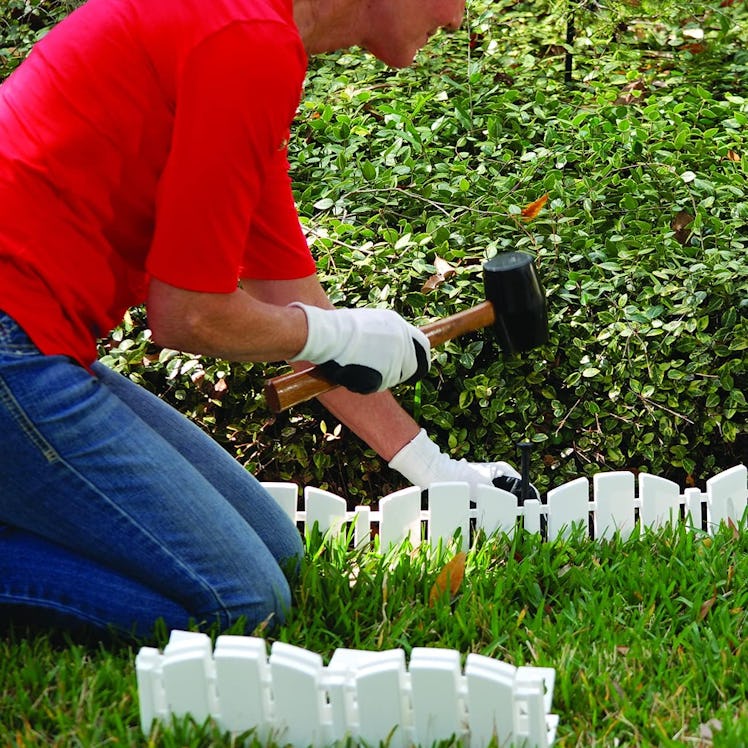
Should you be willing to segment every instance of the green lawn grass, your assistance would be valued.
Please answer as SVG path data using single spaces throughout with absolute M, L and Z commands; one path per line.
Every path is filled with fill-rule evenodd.
M 556 668 L 553 712 L 561 715 L 556 745 L 748 745 L 748 703 L 746 697 L 748 598 L 748 538 L 743 527 L 724 527 L 712 538 L 681 525 L 626 540 L 590 541 L 580 536 L 548 544 L 527 533 L 478 539 L 467 558 L 465 579 L 455 599 L 429 606 L 429 593 L 449 553 L 423 547 L 382 556 L 372 552 L 351 551 L 336 542 L 309 541 L 292 613 L 283 627 L 265 635 L 321 653 L 326 662 L 338 646 L 368 649 L 403 648 L 407 657 L 415 646 L 433 646 L 483 654 L 514 664 Z M 233 745 L 211 725 L 195 725 L 185 719 L 155 729 L 147 742 L 140 730 L 134 659 L 140 644 L 165 644 L 166 632 L 156 632 L 152 641 L 97 643 L 92 636 L 76 639 L 37 629 L 8 628 L 0 646 L 0 744 L 17 746 L 135 744 L 166 746 Z

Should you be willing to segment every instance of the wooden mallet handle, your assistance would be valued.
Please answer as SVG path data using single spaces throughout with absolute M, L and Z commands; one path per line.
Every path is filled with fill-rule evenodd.
M 316 366 L 309 367 L 270 379 L 266 383 L 264 390 L 266 401 L 271 411 L 279 413 L 294 405 L 301 403 L 338 387 L 324 377 Z M 494 324 L 495 316 L 493 303 L 486 301 L 466 310 L 428 324 L 419 329 L 428 337 L 432 348 L 466 333 L 475 331 Z

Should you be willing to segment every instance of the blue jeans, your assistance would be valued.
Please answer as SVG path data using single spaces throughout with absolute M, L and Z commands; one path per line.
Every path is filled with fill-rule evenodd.
M 193 622 L 230 626 L 243 616 L 249 630 L 270 616 L 278 622 L 291 605 L 287 573 L 297 568 L 304 549 L 298 530 L 258 481 L 197 426 L 146 390 L 97 362 L 91 373 L 66 357 L 42 355 L 12 318 L 0 311 L 0 524 L 0 603 L 0 620 L 20 609 L 38 609 L 39 621 L 60 619 L 132 633 L 148 634 L 159 617 L 171 628 L 183 628 Z

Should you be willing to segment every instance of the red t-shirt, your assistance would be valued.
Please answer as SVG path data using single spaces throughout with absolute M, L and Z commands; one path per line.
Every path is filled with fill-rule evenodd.
M 236 289 L 238 278 L 283 279 L 304 277 L 316 271 L 294 209 L 286 150 L 290 126 L 299 103 L 307 60 L 293 17 L 291 0 L 89 0 L 46 35 L 0 89 L 0 308 L 15 318 L 44 353 L 68 355 L 87 366 L 96 358 L 96 342 L 120 322 L 126 308 L 144 302 L 150 275 L 172 285 L 194 291 L 228 293 Z

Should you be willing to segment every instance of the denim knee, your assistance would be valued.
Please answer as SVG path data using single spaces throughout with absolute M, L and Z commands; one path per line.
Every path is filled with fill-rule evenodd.
M 223 627 L 231 626 L 243 619 L 246 631 L 250 632 L 258 626 L 273 627 L 284 622 L 292 606 L 292 591 L 288 580 L 278 567 L 277 574 L 266 574 L 261 581 L 255 577 L 240 584 L 240 589 L 233 594 L 233 602 L 218 611 L 214 611 L 202 616 L 206 621 L 218 620 Z

